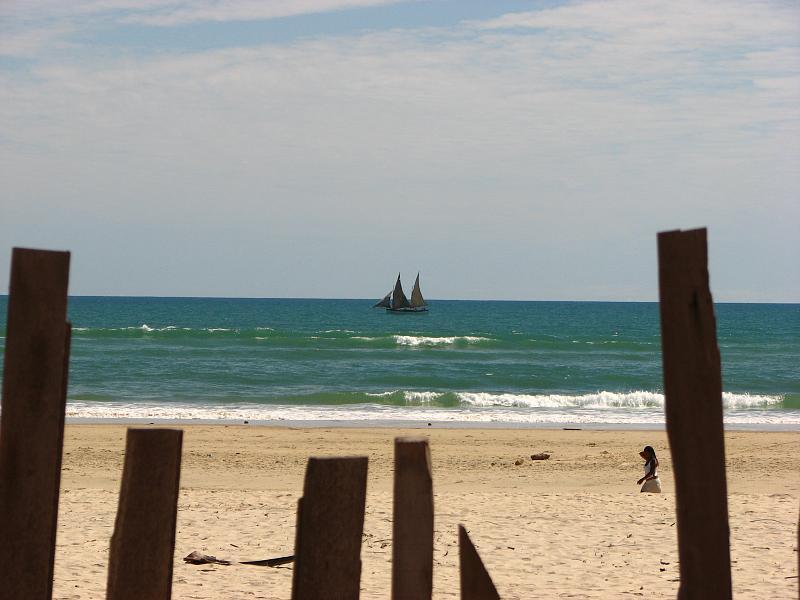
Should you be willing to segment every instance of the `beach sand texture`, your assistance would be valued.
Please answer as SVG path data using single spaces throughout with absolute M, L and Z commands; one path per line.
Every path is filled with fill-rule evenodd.
M 678 588 L 678 563 L 673 485 L 666 433 L 653 431 L 593 431 L 470 429 L 357 429 L 195 425 L 186 427 L 176 541 L 173 594 L 176 599 L 259 598 L 290 599 L 292 567 L 200 566 L 184 564 L 182 558 L 194 550 L 235 561 L 275 557 L 293 553 L 296 502 L 302 493 L 305 466 L 308 456 L 368 455 L 369 471 L 362 557 L 362 598 L 390 598 L 393 437 L 424 434 L 430 438 L 435 492 L 434 598 L 459 598 L 457 525 L 464 522 L 502 598 L 674 598 Z M 796 458 L 799 440 L 797 432 L 730 432 L 726 434 L 733 579 L 735 598 L 797 598 L 797 530 L 800 475 Z M 55 573 L 54 599 L 97 599 L 105 596 L 109 542 L 113 529 L 124 450 L 125 425 L 68 425 L 66 429 Z M 643 470 L 637 453 L 646 443 L 655 446 L 661 461 L 662 495 L 639 494 L 636 482 Z M 550 452 L 550 460 L 531 461 L 531 453 Z

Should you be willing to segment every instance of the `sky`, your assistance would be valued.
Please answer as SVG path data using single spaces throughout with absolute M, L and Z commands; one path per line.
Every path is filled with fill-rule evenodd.
M 800 10 L 799 2 L 648 0 L 546 2 L 465 0 L 3 0 L 0 9 L 0 292 L 6 293 L 12 246 L 71 250 L 71 294 L 112 295 L 378 298 L 390 290 L 399 271 L 409 288 L 418 270 L 426 298 L 550 300 L 657 300 L 656 233 L 664 230 L 708 227 L 711 286 L 716 301 L 800 302 Z

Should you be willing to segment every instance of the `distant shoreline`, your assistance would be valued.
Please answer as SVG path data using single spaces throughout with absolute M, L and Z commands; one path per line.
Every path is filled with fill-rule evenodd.
M 372 297 L 356 298 L 333 297 L 329 298 L 290 296 L 283 297 L 271 296 L 232 296 L 162 295 L 140 295 L 114 294 L 110 295 L 96 294 L 69 294 L 68 298 L 126 299 L 183 300 L 263 300 L 278 301 L 291 300 L 314 301 L 346 301 L 374 303 L 376 299 Z M 584 300 L 544 299 L 492 299 L 426 298 L 430 302 L 477 302 L 528 303 L 582 303 L 605 304 L 658 304 L 658 300 L 604 300 L 600 299 Z M 777 305 L 800 306 L 800 300 L 786 301 L 737 301 L 715 300 L 713 304 L 736 305 Z M 9 294 L 0 294 L 0 299 L 7 299 Z

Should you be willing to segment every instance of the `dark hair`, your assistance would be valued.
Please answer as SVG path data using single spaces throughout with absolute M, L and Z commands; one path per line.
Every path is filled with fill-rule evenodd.
M 647 455 L 652 458 L 656 458 L 656 454 L 654 448 L 651 446 L 646 446 L 643 451 Z

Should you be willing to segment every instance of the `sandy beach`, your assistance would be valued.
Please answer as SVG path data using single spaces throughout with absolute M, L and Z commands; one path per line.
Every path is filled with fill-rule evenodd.
M 289 599 L 292 567 L 191 566 L 181 559 L 194 550 L 235 561 L 282 556 L 293 552 L 296 501 L 301 494 L 306 458 L 312 455 L 368 455 L 369 473 L 363 549 L 362 598 L 389 598 L 390 581 L 393 437 L 400 435 L 427 435 L 431 442 L 436 512 L 434 598 L 458 598 L 457 524 L 464 522 L 503 598 L 568 598 L 675 597 L 679 584 L 673 486 L 666 434 L 661 431 L 602 431 L 450 429 L 358 429 L 195 425 L 186 427 L 176 543 L 173 597 L 179 599 L 254 598 Z M 737 598 L 797 598 L 797 529 L 800 474 L 796 464 L 797 432 L 729 432 L 726 437 L 734 593 Z M 125 425 L 68 425 L 66 430 L 55 575 L 55 599 L 104 598 L 109 541 L 112 533 L 123 458 Z M 637 453 L 646 443 L 655 446 L 661 461 L 662 495 L 639 494 L 636 482 L 643 468 Z M 549 461 L 531 461 L 531 453 L 550 452 Z

